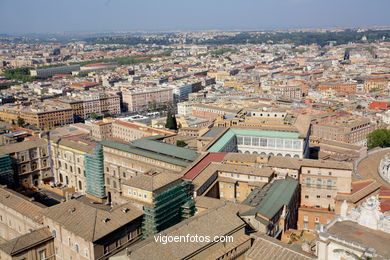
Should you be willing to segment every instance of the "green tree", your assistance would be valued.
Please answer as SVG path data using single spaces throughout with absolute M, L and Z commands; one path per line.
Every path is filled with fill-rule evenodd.
M 380 147 L 384 148 L 385 147 L 390 147 L 390 130 L 386 129 L 377 129 L 368 135 L 367 140 L 368 138 L 368 146 L 371 150 L 371 148 Z
M 179 147 L 184 147 L 188 144 L 183 140 L 177 140 L 176 145 Z
M 25 125 L 25 120 L 23 118 L 19 117 L 18 117 L 17 121 L 17 125 L 20 127 L 23 127 L 24 123 Z
M 98 115 L 94 112 L 93 112 L 89 114 L 89 118 L 93 119 L 97 119 L 98 117 Z
M 167 116 L 166 124 L 165 127 L 172 130 L 175 130 L 179 129 L 177 127 L 177 123 L 174 113 L 173 115 L 171 111 L 168 111 Z

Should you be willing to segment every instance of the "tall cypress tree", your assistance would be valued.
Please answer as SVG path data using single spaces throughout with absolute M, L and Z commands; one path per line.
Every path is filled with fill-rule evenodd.
M 168 111 L 167 116 L 166 124 L 165 127 L 172 130 L 177 130 L 177 123 L 174 113 L 173 115 L 171 111 Z

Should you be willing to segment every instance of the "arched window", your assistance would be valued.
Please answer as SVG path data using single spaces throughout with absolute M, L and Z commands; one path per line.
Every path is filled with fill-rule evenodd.
M 63 178 L 62 174 L 59 174 L 59 178 L 61 183 L 63 182 Z
M 79 252 L 79 246 L 76 242 L 75 244 L 74 249 L 78 254 Z
M 66 184 L 68 185 L 69 184 L 69 180 L 68 176 L 65 176 Z
M 89 251 L 86 247 L 84 250 L 84 253 L 85 257 L 89 257 Z
M 281 157 L 284 156 L 280 153 L 278 153 L 277 156 Z
M 52 232 L 53 239 L 54 238 L 56 237 L 56 229 L 53 229 Z
M 79 190 L 82 190 L 82 182 L 80 181 L 78 182 L 79 186 Z
M 291 158 L 291 155 L 290 154 L 286 154 L 285 157 Z
M 269 156 L 274 156 L 274 153 L 269 153 Z
M 299 158 L 299 155 L 296 154 L 295 156 L 294 154 L 294 158 Z

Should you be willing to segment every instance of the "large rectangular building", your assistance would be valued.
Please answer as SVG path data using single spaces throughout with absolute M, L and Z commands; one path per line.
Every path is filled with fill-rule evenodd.
M 158 105 L 166 103 L 173 103 L 173 92 L 172 88 L 164 88 L 156 87 L 152 88 L 122 92 L 123 99 L 123 103 L 126 108 L 126 110 L 131 112 L 144 110 L 148 108 L 148 107 L 153 101 Z

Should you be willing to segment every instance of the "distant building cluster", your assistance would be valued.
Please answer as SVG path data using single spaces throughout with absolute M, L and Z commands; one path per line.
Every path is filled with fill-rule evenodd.
M 173 33 L 165 36 L 151 33 L 141 39 L 170 40 L 170 45 L 139 44 L 133 46 L 114 44 L 95 44 L 75 41 L 59 44 L 47 42 L 22 43 L 1 42 L 0 67 L 6 77 L 0 77 L 0 259 L 37 260 L 107 259 L 114 260 L 167 259 L 317 259 L 321 260 L 366 259 L 390 259 L 390 149 L 372 146 L 372 136 L 379 131 L 390 131 L 390 43 L 383 41 L 371 42 L 361 41 L 344 45 L 333 42 L 325 46 L 311 45 L 298 46 L 287 43 L 207 45 L 207 40 L 235 36 L 237 32 L 210 32 Z M 163 242 L 170 237 L 188 237 L 230 238 L 225 241 L 206 240 L 195 242 Z

